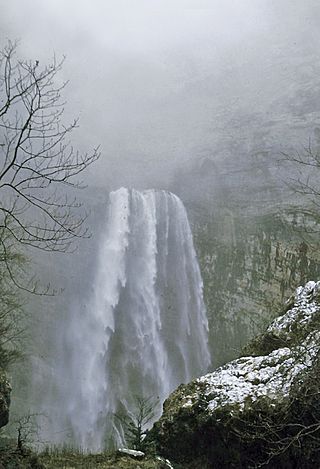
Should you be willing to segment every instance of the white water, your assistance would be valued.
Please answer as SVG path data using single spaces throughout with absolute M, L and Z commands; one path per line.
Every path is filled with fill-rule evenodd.
M 180 383 L 187 382 L 207 371 L 210 361 L 208 346 L 208 325 L 202 295 L 202 281 L 185 208 L 177 196 L 167 192 L 150 190 L 142 192 L 122 188 L 111 193 L 105 233 L 100 248 L 93 295 L 84 314 L 74 314 L 71 323 L 65 332 L 66 351 L 61 363 L 65 376 L 60 381 L 60 413 L 66 417 L 72 443 L 88 451 L 96 451 L 122 443 L 122 429 L 114 414 L 134 409 L 135 396 L 146 397 L 159 397 L 160 404 Z M 66 442 L 66 436 L 62 433 L 60 442 L 56 434 L 54 440 L 59 443 Z

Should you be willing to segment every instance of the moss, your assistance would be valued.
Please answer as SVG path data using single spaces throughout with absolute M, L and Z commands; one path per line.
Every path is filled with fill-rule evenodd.
M 261 334 L 254 339 L 245 346 L 242 351 L 242 355 L 247 356 L 264 356 L 268 355 L 275 350 L 281 348 L 290 346 L 293 343 L 285 337 L 281 337 L 276 335 L 271 332 L 265 332 L 267 333 Z
M 161 461 L 155 457 L 150 456 L 138 461 L 132 458 L 114 453 L 106 453 L 85 455 L 80 452 L 68 450 L 70 451 L 47 451 L 38 457 L 44 465 L 45 469 L 126 469 L 165 469 L 168 467 L 163 460 Z
M 286 363 L 288 356 L 292 358 L 292 366 L 297 366 L 298 373 L 292 375 L 286 391 L 282 394 L 282 387 L 271 387 L 269 394 L 248 395 L 241 402 L 225 399 L 212 409 L 207 404 L 215 399 L 224 385 L 226 394 L 230 389 L 230 382 L 222 378 L 221 382 L 212 380 L 195 381 L 187 385 L 180 386 L 165 403 L 163 415 L 150 432 L 149 438 L 153 438 L 157 451 L 172 461 L 178 468 L 191 469 L 201 468 L 206 469 L 246 469 L 258 467 L 264 467 L 268 469 L 284 469 L 291 468 L 318 469 L 320 465 L 320 354 L 318 346 L 318 339 L 320 327 L 319 293 L 317 284 L 310 282 L 296 296 L 294 308 L 291 313 L 272 322 L 267 331 L 254 339 L 245 349 L 247 355 L 267 356 L 275 350 L 286 347 L 285 353 L 273 353 L 271 362 L 269 358 L 255 361 L 263 368 L 263 363 L 271 364 L 275 359 L 276 371 L 275 378 L 285 383 L 287 379 L 288 366 Z M 243 365 L 249 360 L 243 356 L 229 367 L 237 374 L 237 365 Z M 310 365 L 306 366 L 306 350 L 310 346 Z M 261 385 L 260 380 L 253 382 L 252 373 L 249 379 L 250 385 Z M 228 365 L 214 372 L 223 377 L 223 372 Z
M 26 450 L 22 453 L 13 446 L 7 446 L 1 448 L 0 455 L 0 469 L 4 468 L 5 469 L 46 469 L 36 454 L 30 450 Z
M 8 381 L 6 374 L 3 370 L 4 369 L 0 368 L 0 427 L 1 427 L 5 426 L 8 422 L 9 418 L 9 413 L 10 399 L 11 387 Z
M 256 402 L 249 401 L 244 412 L 239 412 L 231 405 L 218 409 L 213 417 L 198 409 L 179 411 L 174 420 L 165 423 L 160 430 L 157 423 L 153 435 L 157 442 L 158 450 L 172 461 L 177 468 L 192 469 L 198 468 L 207 469 L 253 468 L 260 463 L 269 469 L 302 467 L 315 469 L 319 467 L 320 458 L 316 451 L 317 445 L 313 444 L 314 435 L 303 440 L 303 444 L 290 445 L 284 452 L 281 448 L 281 441 L 288 437 L 288 430 L 295 422 L 300 424 L 307 421 L 307 412 L 304 400 L 298 399 L 295 403 L 295 409 L 292 413 L 290 409 L 293 401 L 288 404 L 280 404 L 276 407 L 270 406 L 270 401 L 267 397 Z M 275 456 L 268 462 L 271 453 Z

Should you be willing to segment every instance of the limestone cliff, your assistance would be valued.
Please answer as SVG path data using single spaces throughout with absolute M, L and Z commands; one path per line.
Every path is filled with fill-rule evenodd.
M 298 288 L 285 314 L 273 321 L 266 331 L 247 346 L 243 356 L 186 385 L 181 385 L 165 402 L 163 415 L 153 428 L 151 434 L 162 454 L 183 468 L 252 468 L 257 467 L 278 468 L 318 468 L 320 464 L 318 452 L 320 441 L 320 405 L 318 397 L 320 390 L 319 372 L 320 368 L 320 283 L 308 282 L 305 286 Z
M 236 357 L 249 339 L 261 331 L 276 315 L 280 314 L 283 302 L 297 286 L 315 278 L 320 278 L 320 258 L 318 246 L 318 235 L 307 235 L 305 228 L 311 222 L 306 215 L 307 200 L 290 191 L 285 183 L 288 167 L 278 167 L 276 149 L 266 152 L 252 148 L 250 152 L 237 150 L 237 158 L 227 158 L 220 160 L 216 155 L 199 161 L 196 165 L 178 174 L 175 183 L 175 190 L 185 203 L 192 226 L 193 235 L 204 284 L 204 297 L 208 315 L 210 332 L 210 342 L 214 366 L 218 366 Z
M 218 366 L 236 357 L 243 346 L 255 335 L 262 330 L 276 315 L 280 314 L 283 303 L 297 285 L 302 284 L 311 279 L 320 277 L 320 259 L 315 250 L 294 232 L 293 226 L 294 220 L 280 212 L 247 218 L 246 223 L 240 218 L 229 214 L 223 225 L 221 212 L 216 217 L 211 224 L 195 225 L 194 229 L 196 245 L 204 282 L 204 294 L 210 325 L 210 340 L 214 365 Z M 218 229 L 226 234 L 220 234 Z

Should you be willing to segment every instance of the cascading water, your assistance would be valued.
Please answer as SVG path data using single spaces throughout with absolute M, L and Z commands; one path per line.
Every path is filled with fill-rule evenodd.
M 75 315 L 65 333 L 68 357 L 63 364 L 67 374 L 64 381 L 68 383 L 67 389 L 61 392 L 65 416 L 67 416 L 73 442 L 87 451 L 98 451 L 104 448 L 121 444 L 124 440 L 120 421 L 113 416 L 118 413 L 130 412 L 134 407 L 135 396 L 146 397 L 158 397 L 161 404 L 171 391 L 179 385 L 206 371 L 210 362 L 208 343 L 208 325 L 202 295 L 202 281 L 185 208 L 178 197 L 169 192 L 149 190 L 143 192 L 123 188 L 111 193 L 106 232 L 100 248 L 93 297 L 89 302 L 86 314 Z

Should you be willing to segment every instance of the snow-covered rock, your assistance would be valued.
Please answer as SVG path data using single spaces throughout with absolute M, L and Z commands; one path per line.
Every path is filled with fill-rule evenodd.
M 145 457 L 145 453 L 141 451 L 134 450 L 125 448 L 119 448 L 117 451 L 119 455 L 122 455 L 129 456 L 134 459 L 142 459 Z
M 272 430 L 273 421 L 283 431 L 281 424 L 290 418 L 290 412 L 294 415 L 295 409 L 290 408 L 295 405 L 305 408 L 302 400 L 310 397 L 305 389 L 300 403 L 299 391 L 308 380 L 319 364 L 320 338 L 320 282 L 309 282 L 303 287 L 299 287 L 283 315 L 274 320 L 263 334 L 255 339 L 246 348 L 243 356 L 186 385 L 181 385 L 165 402 L 163 415 L 151 432 L 164 456 L 168 457 L 174 462 L 184 463 L 184 467 L 221 467 L 255 467 L 253 460 L 257 456 L 267 461 L 271 450 L 267 445 L 272 443 L 272 451 L 284 454 L 283 447 L 279 452 L 276 432 Z M 293 421 L 291 428 L 294 434 L 296 426 L 305 424 Z M 276 465 L 272 455 L 272 464 L 265 467 L 292 467 Z M 302 467 L 319 467 L 306 465 Z M 291 443 L 288 448 L 291 452 Z

